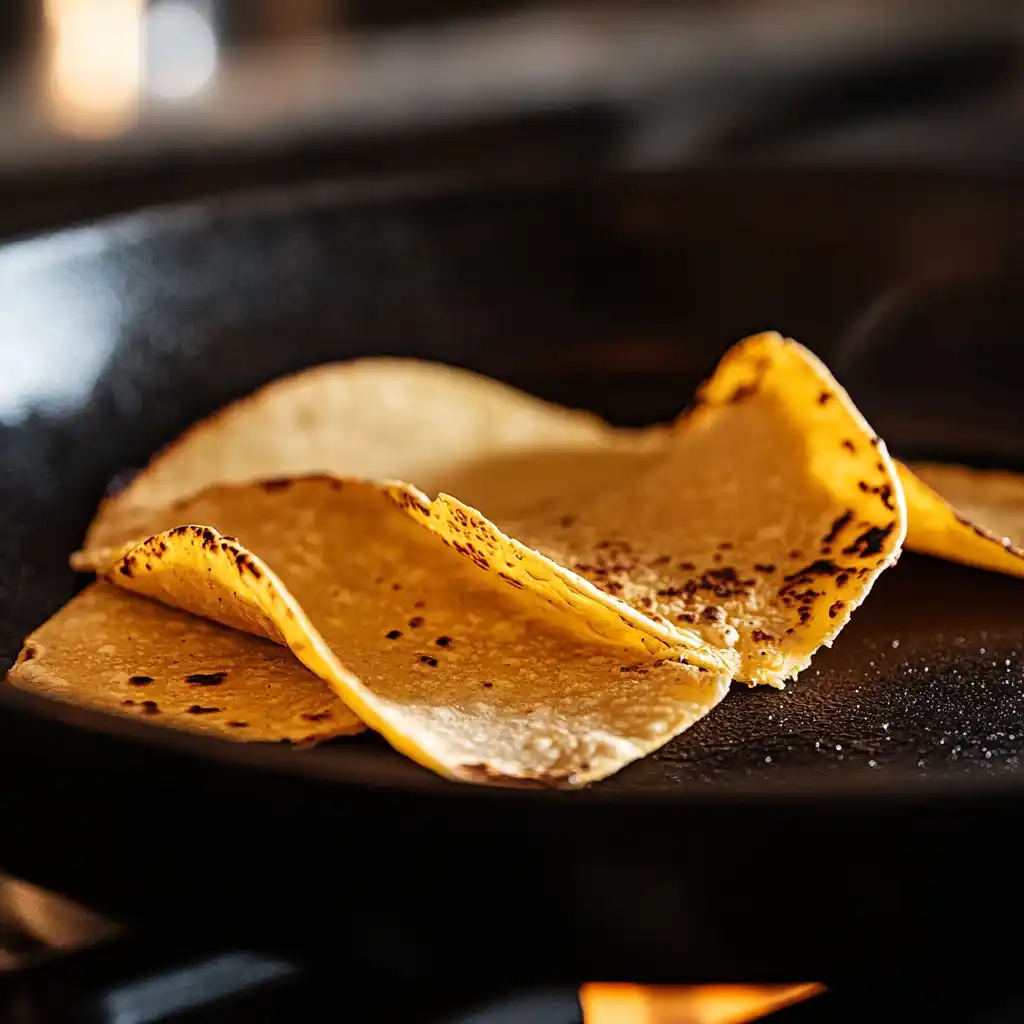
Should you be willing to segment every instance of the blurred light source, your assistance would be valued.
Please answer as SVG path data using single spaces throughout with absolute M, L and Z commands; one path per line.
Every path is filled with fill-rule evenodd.
M 180 101 L 199 94 L 212 79 L 216 71 L 218 44 L 208 5 L 184 0 L 153 0 L 146 15 L 145 36 L 145 86 L 148 93 L 161 100 Z
M 58 129 L 70 135 L 86 138 L 103 139 L 122 133 L 134 125 L 137 118 L 142 65 L 141 25 L 144 0 L 43 0 L 46 36 L 45 99 L 49 118 Z

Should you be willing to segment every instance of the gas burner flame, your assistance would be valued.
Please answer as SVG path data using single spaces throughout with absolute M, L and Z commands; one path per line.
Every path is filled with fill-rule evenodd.
M 589 983 L 582 986 L 579 995 L 585 1024 L 745 1024 L 787 1007 L 807 1000 L 825 991 L 824 985 L 816 983 L 765 985 L 727 985 L 649 986 L 626 984 Z

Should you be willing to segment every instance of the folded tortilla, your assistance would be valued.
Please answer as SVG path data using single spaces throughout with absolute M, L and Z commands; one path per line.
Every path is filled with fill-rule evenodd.
M 303 666 L 290 652 L 264 640 L 173 610 L 101 581 L 88 586 L 28 638 L 8 679 L 17 687 L 89 708 L 143 719 L 154 724 L 214 735 L 237 741 L 286 741 L 304 744 L 363 731 L 363 724 L 320 678 Z
M 505 533 L 577 573 L 666 628 L 696 628 L 711 645 L 736 647 L 743 658 L 736 679 L 779 686 L 806 667 L 817 648 L 831 644 L 881 573 L 899 556 L 907 524 L 902 489 L 887 451 L 826 369 L 806 348 L 768 333 L 734 346 L 699 393 L 695 407 L 674 426 L 655 461 L 645 454 L 634 471 L 605 493 L 576 495 L 567 488 L 527 515 L 500 520 Z M 428 509 L 409 508 L 452 541 L 472 535 L 477 512 L 444 495 Z
M 930 463 L 915 463 L 909 469 L 901 465 L 900 470 L 910 513 L 907 545 L 916 551 L 989 570 L 1024 577 L 1024 479 L 1013 473 Z
M 609 607 L 600 600 L 572 604 L 544 580 L 534 580 L 525 558 L 518 577 L 454 550 L 412 516 L 391 487 L 324 478 L 214 488 L 163 515 L 186 522 L 127 549 L 104 576 L 125 589 L 287 645 L 306 666 L 326 681 L 350 708 L 397 749 L 442 775 L 468 781 L 576 786 L 601 778 L 655 749 L 697 721 L 724 697 L 735 668 L 735 655 L 691 638 L 689 649 L 648 651 L 645 629 L 625 619 L 611 621 L 593 611 Z

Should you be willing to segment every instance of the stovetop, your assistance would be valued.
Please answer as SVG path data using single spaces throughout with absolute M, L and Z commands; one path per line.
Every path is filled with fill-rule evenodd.
M 909 978 L 895 964 L 891 976 L 837 980 L 832 983 L 648 986 L 620 982 L 523 986 L 497 990 L 468 981 L 458 987 L 345 974 L 344 964 L 321 964 L 271 950 L 209 945 L 200 936 L 135 934 L 57 895 L 0 874 L 0 1024 L 238 1024 L 311 1020 L 329 1014 L 329 1019 L 362 1024 L 684 1024 L 734 1024 L 757 1020 L 777 1024 L 861 1024 L 891 1020 L 919 1024 L 1014 1024 L 1024 1020 L 1024 995 L 1014 991 L 1013 979 Z

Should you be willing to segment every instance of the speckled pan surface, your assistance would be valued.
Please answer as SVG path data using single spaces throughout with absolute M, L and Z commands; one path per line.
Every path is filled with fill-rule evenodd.
M 327 360 L 382 353 L 437 359 L 479 370 L 547 397 L 591 408 L 619 423 L 641 423 L 674 415 L 728 345 L 748 333 L 773 327 L 803 341 L 828 363 L 896 455 L 1024 467 L 1024 420 L 1019 411 L 1024 307 L 1006 268 L 1024 265 L 1024 187 L 1011 180 L 929 175 L 719 171 L 540 187 L 371 189 L 320 187 L 157 212 L 11 246 L 0 254 L 0 655 L 8 665 L 24 636 L 80 585 L 65 566 L 105 488 L 197 418 L 284 372 Z M 625 815 L 655 832 L 616 854 L 624 865 L 663 828 L 700 827 L 708 843 L 764 843 L 729 815 L 729 807 L 784 807 L 793 829 L 815 830 L 840 808 L 875 836 L 892 809 L 969 796 L 1012 816 L 1024 790 L 1024 588 L 1021 581 L 907 555 L 882 581 L 836 644 L 784 692 L 738 688 L 719 710 L 665 749 L 582 794 L 479 795 L 429 776 L 370 736 L 297 752 L 275 747 L 246 749 L 47 706 L 11 691 L 0 697 L 0 767 L 39 765 L 38 786 L 5 795 L 8 814 L 31 813 L 73 769 L 76 787 L 103 786 L 117 767 L 121 797 L 142 785 L 124 772 L 144 774 L 178 828 L 193 813 L 214 829 L 207 810 L 171 794 L 171 772 L 230 794 L 240 808 L 291 793 L 287 828 L 339 813 L 356 795 L 487 808 L 491 840 L 514 822 L 533 821 L 536 846 L 571 819 L 585 836 L 587 808 Z M 697 963 L 750 964 L 720 936 L 709 944 L 664 947 Z M 585 932 L 584 893 L 601 874 L 589 863 L 575 875 L 581 890 L 561 911 Z M 740 891 L 717 907 L 739 928 L 745 913 L 769 913 Z M 65 883 L 119 906 L 126 894 L 98 877 Z M 691 903 L 693 927 L 711 919 L 711 897 Z M 581 954 L 552 961 L 572 971 L 602 962 Z M 118 813 L 108 801 L 105 821 L 118 835 Z M 648 871 L 657 876 L 660 852 L 651 849 Z

